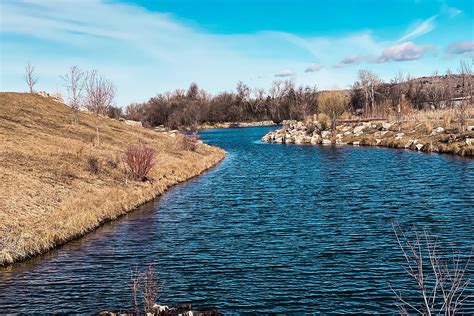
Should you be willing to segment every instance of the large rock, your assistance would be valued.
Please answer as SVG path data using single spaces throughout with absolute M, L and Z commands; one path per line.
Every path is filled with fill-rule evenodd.
M 395 140 L 399 140 L 402 139 L 405 134 L 403 133 L 397 133 L 395 139 Z
M 318 134 L 314 135 L 311 138 L 310 143 L 313 144 L 321 144 L 322 140 L 321 136 Z
M 363 130 L 368 126 L 362 125 L 358 125 L 360 126 L 356 126 L 353 130 L 354 135 L 355 134 L 359 134 L 363 133 Z
M 322 142 L 323 145 L 331 145 L 332 144 L 331 140 L 327 139 L 323 139 Z
M 433 130 L 433 134 L 440 133 L 442 133 L 446 130 L 442 127 L 438 127 Z
M 382 129 L 385 130 L 389 130 L 391 128 L 392 124 L 387 122 L 383 122 L 382 125 Z
M 385 135 L 388 131 L 378 131 L 374 133 L 374 136 L 377 137 L 381 137 Z
M 295 136 L 295 144 L 306 144 L 311 142 L 311 137 L 309 137 L 305 135 L 297 135 L 299 136 Z
M 297 123 L 297 121 L 295 120 L 284 120 L 280 123 L 283 125 L 288 125 Z
M 286 136 L 285 134 L 284 141 L 285 143 L 290 144 L 295 143 L 295 138 L 292 136 L 288 134 Z
M 125 120 L 124 123 L 131 126 L 138 127 L 143 127 L 142 122 L 140 121 L 129 120 Z
M 331 133 L 330 131 L 322 131 L 321 133 L 321 137 L 324 139 L 330 137 Z
M 274 143 L 283 143 L 284 141 L 283 136 L 281 135 L 276 135 L 273 140 Z

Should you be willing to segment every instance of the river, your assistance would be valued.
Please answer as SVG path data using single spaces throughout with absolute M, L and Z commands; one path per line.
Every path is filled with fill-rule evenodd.
M 258 140 L 273 127 L 207 130 L 200 134 L 205 142 L 222 147 L 228 152 L 228 157 L 216 167 L 199 177 L 171 189 L 161 197 L 116 221 L 105 225 L 84 237 L 39 257 L 0 270 L 0 312 L 61 312 L 92 313 L 102 310 L 128 310 L 131 302 L 129 283 L 131 268 L 154 262 L 162 287 L 159 302 L 163 304 L 192 303 L 194 307 L 213 308 L 230 313 L 275 313 L 308 312 L 331 313 L 396 313 L 395 298 L 388 283 L 395 288 L 410 291 L 417 288 L 407 279 L 401 265 L 403 259 L 393 232 L 393 224 L 409 230 L 415 225 L 437 236 L 444 247 L 456 249 L 468 254 L 474 242 L 474 160 L 453 156 L 386 148 L 279 145 L 262 143 Z M 474 311 L 474 302 L 467 300 L 467 311 Z

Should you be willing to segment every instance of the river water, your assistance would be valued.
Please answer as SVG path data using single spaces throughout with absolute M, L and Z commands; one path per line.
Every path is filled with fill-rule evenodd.
M 220 164 L 203 175 L 170 190 L 160 198 L 78 240 L 72 242 L 45 255 L 0 270 L 0 312 L 66 312 L 92 313 L 102 310 L 128 310 L 131 300 L 129 284 L 131 268 L 154 262 L 162 287 L 159 302 L 165 304 L 191 303 L 198 308 L 216 308 L 227 313 L 386 313 L 397 312 L 395 298 L 388 285 L 407 292 L 408 298 L 413 298 L 415 287 L 406 277 L 401 265 L 403 259 L 393 232 L 393 224 L 408 229 L 425 229 L 439 238 L 441 246 L 468 254 L 474 242 L 474 160 L 459 157 L 393 149 L 358 147 L 334 147 L 267 144 L 258 141 L 271 127 L 205 130 L 200 135 L 205 142 L 222 147 L 228 152 L 228 157 Z M 474 312 L 474 301 L 466 301 L 466 312 Z

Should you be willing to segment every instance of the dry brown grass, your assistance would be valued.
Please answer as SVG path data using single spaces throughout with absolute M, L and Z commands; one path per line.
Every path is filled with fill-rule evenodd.
M 459 126 L 459 110 L 455 108 L 448 108 L 446 109 L 428 110 L 412 111 L 409 113 L 403 115 L 403 121 L 414 122 L 424 122 L 428 121 L 434 124 L 438 124 L 438 126 L 449 127 L 456 125 Z M 474 124 L 474 106 L 469 106 L 466 110 L 466 116 L 469 124 Z
M 71 125 L 74 114 L 71 108 L 41 96 L 16 93 L 0 93 L 0 264 L 10 263 L 41 253 L 93 230 L 106 221 L 115 219 L 160 194 L 169 187 L 199 174 L 224 158 L 225 151 L 201 143 L 195 151 L 184 150 L 181 135 L 173 137 L 142 128 L 128 126 L 121 122 L 101 117 L 101 147 L 94 146 L 95 128 L 94 116 L 86 113 L 79 113 L 79 124 Z M 130 181 L 124 172 L 123 154 L 127 146 L 143 141 L 157 151 L 157 163 L 150 173 L 151 182 Z M 88 159 L 95 157 L 100 165 L 98 173 L 89 172 Z

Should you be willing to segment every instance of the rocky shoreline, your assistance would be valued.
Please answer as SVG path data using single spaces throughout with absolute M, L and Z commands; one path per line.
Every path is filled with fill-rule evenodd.
M 466 131 L 461 132 L 458 128 L 446 128 L 441 126 L 431 127 L 431 124 L 423 123 L 414 124 L 410 126 L 404 126 L 400 129 L 395 122 L 382 121 L 384 122 L 371 122 L 345 123 L 337 126 L 335 131 L 331 131 L 318 122 L 305 123 L 301 122 L 292 122 L 285 125 L 280 129 L 267 133 L 261 140 L 265 142 L 287 144 L 335 145 L 370 146 L 379 146 L 395 148 L 401 148 L 429 152 L 447 153 L 465 156 L 474 156 L 474 126 L 469 126 Z
M 226 122 L 211 124 L 202 124 L 197 127 L 197 130 L 212 129 L 228 128 L 243 127 L 249 127 L 268 126 L 272 126 L 277 125 L 276 123 L 270 120 L 266 121 L 244 122 Z

